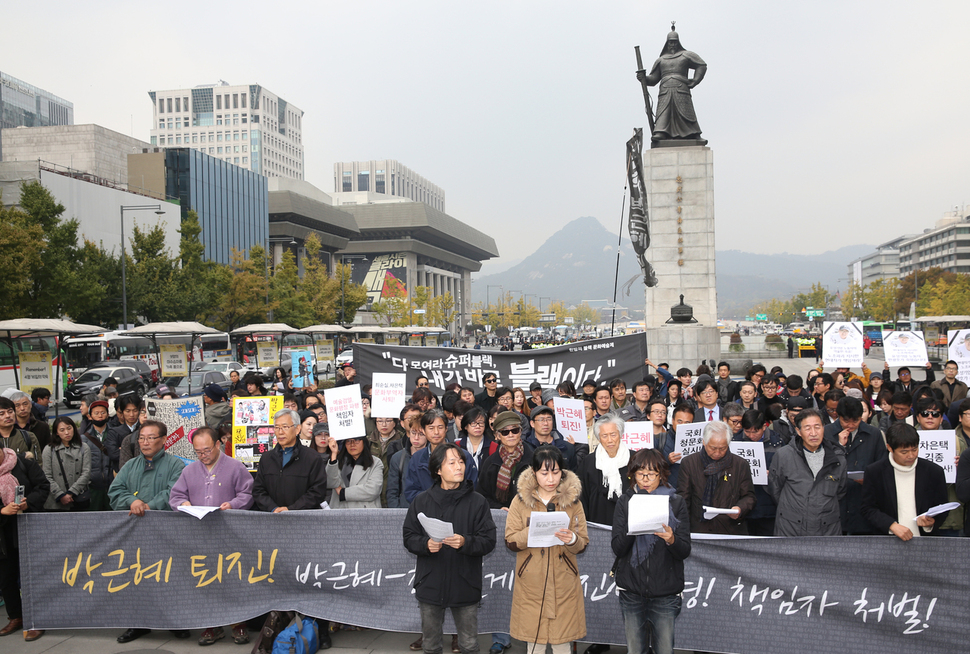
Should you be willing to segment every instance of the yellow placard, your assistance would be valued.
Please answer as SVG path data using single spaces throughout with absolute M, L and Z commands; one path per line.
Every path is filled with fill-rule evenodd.
M 29 395 L 35 388 L 45 388 L 52 391 L 51 358 L 51 353 L 46 351 L 40 352 L 18 352 L 20 368 L 20 389 Z
M 188 361 L 184 344 L 174 344 L 172 345 L 160 345 L 161 362 L 162 377 L 183 377 L 188 375 Z

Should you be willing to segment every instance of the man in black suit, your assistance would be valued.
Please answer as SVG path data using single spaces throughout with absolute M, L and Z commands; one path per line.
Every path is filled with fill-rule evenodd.
M 843 397 L 838 403 L 836 411 L 838 418 L 824 428 L 824 437 L 832 443 L 840 445 L 845 452 L 848 472 L 863 471 L 870 465 L 887 457 L 887 452 L 881 432 L 876 428 L 862 421 L 863 407 L 861 400 L 851 397 Z M 850 535 L 871 535 L 875 533 L 873 528 L 861 514 L 863 478 L 849 481 L 846 494 L 841 503 L 841 516 L 843 533 Z
M 913 426 L 902 422 L 897 422 L 891 426 L 886 435 L 887 446 L 890 452 L 890 456 L 867 467 L 862 488 L 862 514 L 878 534 L 892 534 L 906 542 L 914 537 L 929 535 L 936 524 L 942 524 L 946 517 L 946 512 L 933 517 L 923 516 L 930 508 L 946 503 L 948 498 L 944 471 L 939 465 L 919 457 L 919 434 Z
M 708 422 L 721 420 L 720 411 L 719 395 L 717 387 L 715 383 L 710 377 L 702 376 L 694 386 L 694 398 L 698 405 L 695 411 L 694 422 Z

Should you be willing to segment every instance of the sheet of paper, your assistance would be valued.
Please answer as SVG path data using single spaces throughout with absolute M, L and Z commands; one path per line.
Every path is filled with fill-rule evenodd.
M 556 532 L 569 526 L 569 518 L 567 512 L 556 511 L 552 512 L 531 512 L 527 547 L 548 547 L 564 544 L 561 540 L 555 536 Z
M 654 426 L 650 421 L 637 422 L 630 421 L 625 423 L 622 440 L 631 452 L 643 449 L 653 449 Z
M 854 368 L 860 368 L 863 362 L 864 354 L 862 328 L 862 324 L 857 322 L 835 322 L 823 321 L 823 358 L 827 370 L 841 367 Z
M 331 508 L 327 501 L 325 501 L 320 504 L 321 509 L 324 510 L 331 510 Z
M 962 505 L 958 502 L 949 502 L 930 508 L 927 512 L 916 517 L 932 517 L 948 511 L 959 509 Z
M 862 480 L 864 477 L 864 471 L 847 471 L 847 478 L 854 481 L 857 480 Z
M 587 521 L 587 527 L 595 530 L 612 531 L 612 526 L 610 525 Z
M 946 483 L 951 484 L 956 483 L 956 439 L 954 430 L 918 431 L 920 440 L 919 451 L 919 457 L 937 464 L 944 469 Z
M 734 513 L 734 509 L 728 508 L 718 508 L 706 506 L 703 506 L 704 515 L 704 519 L 709 520 L 713 518 L 718 515 L 729 515 Z
M 406 373 L 380 373 L 374 372 L 372 379 L 371 404 L 371 418 L 398 418 L 405 404 Z
M 428 534 L 430 539 L 436 542 L 440 542 L 449 537 L 455 534 L 454 528 L 452 523 L 429 517 L 420 512 L 417 517 L 422 526 Z
M 201 520 L 206 515 L 214 511 L 218 511 L 220 507 L 214 506 L 178 506 L 178 510 L 186 513 Z
M 766 486 L 768 482 L 767 477 L 767 467 L 765 462 L 764 447 L 763 442 L 753 442 L 746 439 L 741 441 L 733 441 L 729 443 L 730 451 L 748 462 L 753 484 L 758 485 Z
M 674 452 L 680 454 L 684 457 L 697 452 L 702 448 L 702 435 L 703 429 L 706 423 L 702 422 L 693 423 L 678 425 L 676 429 Z
M 922 331 L 897 331 L 883 330 L 882 335 L 885 360 L 892 367 L 904 366 L 917 367 L 925 367 L 928 360 L 926 344 Z
M 565 437 L 572 436 L 576 443 L 588 443 L 588 434 L 585 417 L 584 402 L 576 399 L 560 397 L 553 397 L 557 430 Z
M 663 530 L 663 525 L 669 521 L 669 495 L 660 495 L 635 494 L 630 497 L 628 521 L 628 535 L 652 534 Z

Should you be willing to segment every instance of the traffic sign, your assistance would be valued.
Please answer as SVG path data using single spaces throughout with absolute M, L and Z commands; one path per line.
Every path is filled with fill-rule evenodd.
M 767 314 L 762 313 L 756 315 L 756 319 L 759 321 L 767 321 Z

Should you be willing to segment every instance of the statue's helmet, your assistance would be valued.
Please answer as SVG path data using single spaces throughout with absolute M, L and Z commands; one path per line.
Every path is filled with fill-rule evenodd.
M 679 38 L 679 34 L 675 30 L 675 21 L 672 21 L 671 26 L 671 30 L 668 34 L 663 48 L 661 54 L 673 54 L 684 50 Z

